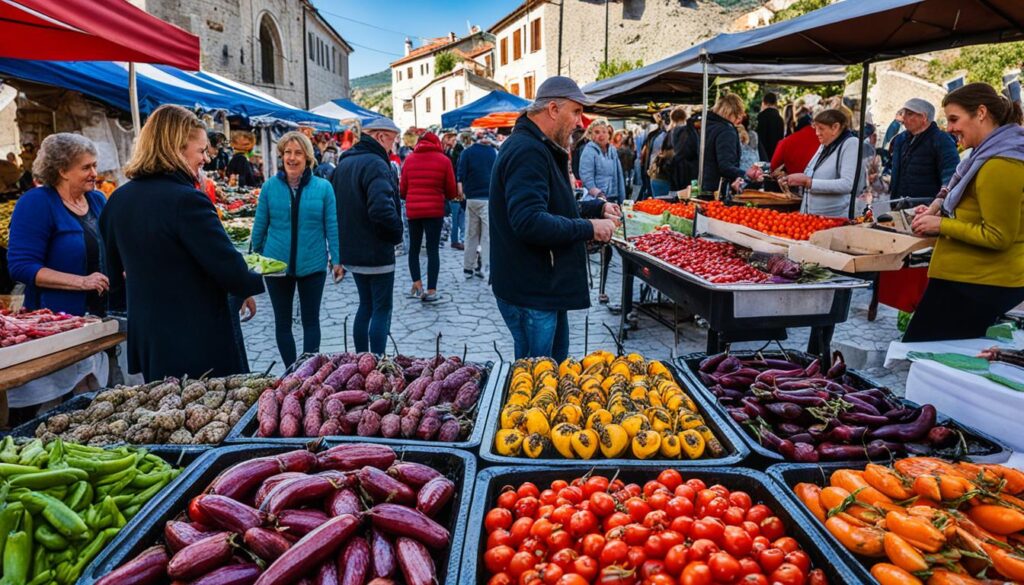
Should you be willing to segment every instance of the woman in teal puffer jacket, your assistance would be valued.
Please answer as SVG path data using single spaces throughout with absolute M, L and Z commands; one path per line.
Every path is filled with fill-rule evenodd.
M 320 344 L 319 310 L 324 288 L 326 270 L 331 266 L 335 279 L 343 277 L 344 271 L 339 262 L 339 239 L 335 198 L 333 188 L 329 182 L 311 174 L 315 161 L 312 145 L 308 137 L 299 132 L 288 132 L 276 145 L 284 168 L 264 183 L 257 206 L 252 235 L 253 252 L 287 263 L 285 275 L 266 277 L 266 287 L 274 310 L 276 339 L 285 367 L 296 361 L 296 347 L 291 328 L 293 299 L 298 289 L 303 337 L 303 353 L 318 352 Z

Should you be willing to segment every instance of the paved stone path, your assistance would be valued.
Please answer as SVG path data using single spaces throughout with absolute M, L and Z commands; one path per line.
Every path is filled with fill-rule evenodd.
M 436 334 L 442 333 L 442 352 L 461 355 L 465 346 L 468 358 L 481 361 L 513 358 L 512 340 L 499 313 L 490 288 L 482 278 L 465 279 L 462 270 L 462 253 L 445 245 L 441 251 L 441 270 L 438 287 L 441 300 L 433 305 L 405 297 L 411 285 L 406 256 L 398 257 L 391 333 L 399 350 L 407 355 L 426 355 L 434 351 Z M 847 355 L 851 366 L 859 368 L 881 383 L 903 395 L 907 370 L 892 371 L 881 368 L 881 360 L 890 341 L 897 339 L 896 311 L 881 306 L 876 322 L 868 322 L 866 316 L 870 293 L 862 290 L 855 293 L 848 321 L 837 326 L 832 346 Z M 705 350 L 707 330 L 692 322 L 681 325 L 679 344 L 673 354 L 673 331 L 641 312 L 637 330 L 631 332 L 625 344 L 627 350 L 662 359 Z M 570 313 L 570 355 L 584 355 L 584 348 L 616 350 L 612 335 L 605 326 L 618 333 L 619 316 L 597 302 L 598 256 L 591 256 L 591 272 L 594 278 L 591 309 Z M 321 309 L 321 351 L 342 351 L 345 347 L 343 325 L 347 316 L 350 327 L 357 305 L 357 295 L 352 277 L 346 277 L 340 284 L 326 283 Z M 264 370 L 276 361 L 273 372 L 283 372 L 274 335 L 273 312 L 266 294 L 257 297 L 258 315 L 242 326 L 252 370 Z M 618 302 L 621 288 L 621 265 L 617 257 L 612 265 L 607 290 L 614 304 Z M 808 330 L 792 329 L 783 347 L 802 350 L 806 348 Z M 301 353 L 301 330 L 296 313 L 292 322 L 297 345 Z M 740 348 L 758 348 L 763 343 L 744 343 L 733 346 Z M 586 322 L 589 316 L 589 339 L 585 340 Z M 425 272 L 426 260 L 425 253 L 419 258 Z

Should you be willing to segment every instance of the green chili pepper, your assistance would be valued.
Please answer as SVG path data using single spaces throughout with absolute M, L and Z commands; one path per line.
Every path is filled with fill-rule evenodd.
M 127 520 L 131 520 L 139 511 L 141 509 L 141 505 L 134 505 L 124 509 L 122 513 Z
M 126 476 L 116 483 L 110 486 L 106 495 L 116 496 L 121 494 L 124 489 L 131 484 L 138 471 L 134 468 L 130 468 L 129 472 Z
M 12 463 L 0 463 L 0 476 L 6 477 L 15 476 L 21 476 L 25 474 L 35 474 L 41 472 L 40 468 L 31 466 Z
M 54 551 L 61 551 L 67 549 L 69 543 L 67 539 L 54 529 L 47 523 L 41 523 L 35 528 L 34 535 L 36 541 L 41 544 L 47 549 Z
M 81 511 L 91 503 L 91 484 L 86 481 L 77 481 L 71 488 L 70 492 L 64 501 L 68 507 L 77 512 Z
M 128 454 L 120 458 L 111 460 L 98 460 L 81 458 L 69 455 L 64 459 L 69 466 L 85 470 L 92 476 L 102 476 L 112 474 L 134 466 L 136 462 L 136 455 L 132 454 Z
M 26 506 L 22 513 L 20 530 L 31 536 L 34 532 L 34 518 L 32 513 Z
M 129 506 L 133 505 L 137 505 L 141 506 L 147 502 L 157 494 L 161 490 L 165 487 L 167 482 L 158 483 L 151 486 L 145 490 L 136 494 L 128 504 Z
M 109 528 L 99 533 L 92 541 L 80 551 L 77 562 L 70 569 L 72 580 L 77 579 L 85 568 L 102 549 L 120 532 L 120 528 Z
M 46 465 L 49 459 L 49 453 L 44 450 L 38 452 L 29 462 L 28 464 L 42 468 L 45 464 Z
M 8 505 L 0 511 L 0 567 L 2 567 L 2 552 L 5 548 L 6 542 L 10 533 L 16 530 L 20 521 L 24 507 L 20 502 L 15 502 Z
M 41 441 L 37 439 L 35 439 L 22 446 L 17 463 L 24 465 L 28 465 L 30 461 L 36 457 L 40 453 L 46 453 L 45 449 Z
M 138 475 L 137 468 L 133 468 L 129 467 L 121 471 L 103 476 L 96 481 L 96 487 L 111 485 L 115 484 L 119 482 L 135 470 Z
M 14 441 L 12 435 L 7 435 L 0 444 L 0 462 L 12 464 L 18 462 L 19 458 L 18 448 Z
M 82 538 L 88 527 L 81 517 L 59 500 L 46 494 L 36 492 L 22 497 L 21 502 L 30 510 L 37 509 L 41 511 L 43 517 L 64 536 L 73 540 L 77 540 Z
M 63 469 L 40 471 L 29 474 L 16 476 L 10 480 L 10 485 L 15 488 L 20 487 L 39 490 L 60 486 L 65 486 L 88 478 L 88 474 L 85 470 L 69 468 Z
M 173 479 L 174 471 L 170 470 L 162 471 L 145 474 L 138 474 L 132 482 L 131 487 L 140 489 L 149 487 L 155 484 L 165 484 L 172 479 Z
M 47 558 L 48 552 L 45 544 L 36 537 L 36 542 L 44 546 L 34 546 L 32 570 L 29 575 L 34 576 L 44 571 L 48 565 L 47 564 Z M 67 541 L 62 538 L 60 540 L 64 540 L 65 547 L 67 545 Z
M 9 535 L 3 555 L 4 582 L 14 584 L 27 583 L 30 567 L 32 560 L 32 537 L 24 531 L 17 531 Z
M 37 574 L 27 585 L 45 585 L 53 580 L 54 576 L 53 570 L 47 569 Z

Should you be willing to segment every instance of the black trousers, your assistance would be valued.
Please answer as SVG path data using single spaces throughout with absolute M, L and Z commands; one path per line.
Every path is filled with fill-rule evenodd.
M 983 338 L 988 328 L 996 323 L 997 319 L 1024 301 L 1024 288 L 1003 287 L 966 283 L 932 278 L 929 282 L 921 301 L 914 314 L 903 338 L 903 342 L 915 342 Z
M 422 281 L 419 254 L 424 234 L 426 235 L 427 265 L 428 280 L 427 291 L 436 289 L 440 266 L 439 246 L 443 222 L 443 218 L 422 218 L 420 219 L 409 219 L 410 245 L 408 259 L 411 280 L 415 282 Z
M 292 314 L 293 300 L 297 288 L 299 298 L 301 322 L 303 333 L 303 353 L 313 353 L 319 351 L 321 336 L 319 317 L 321 301 L 325 282 L 325 272 L 317 272 L 303 277 L 286 276 L 265 278 L 266 287 L 274 311 L 276 340 L 284 365 L 289 366 L 296 361 L 296 347 L 292 329 Z

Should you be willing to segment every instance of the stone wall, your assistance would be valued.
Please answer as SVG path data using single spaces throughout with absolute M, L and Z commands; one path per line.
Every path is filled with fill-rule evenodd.
M 869 107 L 872 121 L 881 129 L 885 128 L 894 118 L 897 111 L 901 109 L 905 102 L 912 98 L 923 98 L 929 102 L 935 107 L 937 120 L 940 126 L 944 126 L 944 118 L 941 102 L 946 93 L 944 88 L 915 76 L 895 70 L 878 71 L 875 84 L 869 88 Z

